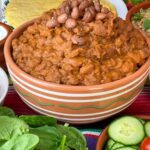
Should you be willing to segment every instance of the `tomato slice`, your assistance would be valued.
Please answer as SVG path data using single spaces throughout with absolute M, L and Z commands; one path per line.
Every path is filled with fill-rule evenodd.
M 147 137 L 142 141 L 141 146 L 141 150 L 150 150 L 150 137 Z

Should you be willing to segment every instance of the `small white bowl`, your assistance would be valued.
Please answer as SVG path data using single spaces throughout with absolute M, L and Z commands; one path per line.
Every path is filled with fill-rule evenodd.
M 4 101 L 6 95 L 8 91 L 8 87 L 9 83 L 8 82 L 8 78 L 4 70 L 0 67 L 0 105 L 2 105 Z

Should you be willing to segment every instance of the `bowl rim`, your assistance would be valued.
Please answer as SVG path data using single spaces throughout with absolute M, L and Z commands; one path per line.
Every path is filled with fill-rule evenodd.
M 35 84 L 39 84 L 46 88 L 49 87 L 55 88 L 59 90 L 61 88 L 65 88 L 65 90 L 79 91 L 87 91 L 87 90 L 91 91 L 93 90 L 102 89 L 102 90 L 114 88 L 115 86 L 120 85 L 122 86 L 122 84 L 125 85 L 130 82 L 133 81 L 140 76 L 145 72 L 148 72 L 146 71 L 150 70 L 150 55 L 149 57 L 146 61 L 136 72 L 131 75 L 127 77 L 122 78 L 122 79 L 107 83 L 103 84 L 95 85 L 83 86 L 79 85 L 75 86 L 71 85 L 60 84 L 49 82 L 42 80 L 39 79 L 34 77 L 29 74 L 28 74 L 21 69 L 19 67 L 14 61 L 11 54 L 11 43 L 14 38 L 16 34 L 17 33 L 21 32 L 22 33 L 28 26 L 32 25 L 37 18 L 36 18 L 29 21 L 28 21 L 21 25 L 12 32 L 7 39 L 4 46 L 4 54 L 7 66 L 11 66 L 9 67 L 12 68 L 17 72 L 24 78 L 28 79 L 31 82 Z M 150 42 L 143 34 L 144 39 L 145 39 L 149 49 L 150 51 Z M 8 69 L 9 71 L 9 68 Z
M 8 78 L 6 73 L 0 66 L 0 76 L 3 75 L 6 81 L 4 84 L 6 85 L 6 88 L 4 88 L 4 92 L 2 94 L 0 98 L 0 104 L 2 104 L 6 95 L 7 95 L 9 84 Z
M 8 25 L 2 22 L 0 22 L 0 26 L 1 26 L 5 29 L 7 33 L 5 37 L 0 41 L 0 47 L 3 46 L 7 38 L 10 34 L 12 32 L 12 28 Z
M 104 145 L 99 145 L 101 144 L 101 140 L 104 139 L 103 142 L 104 140 L 103 144 L 105 144 L 108 138 L 108 132 L 107 134 L 109 124 L 108 126 L 106 126 L 99 136 L 96 144 L 96 150 L 102 150 L 103 146 Z M 145 115 L 141 114 L 139 115 L 125 115 L 115 118 L 114 120 L 121 117 L 126 116 L 131 116 L 140 118 L 146 120 L 150 120 L 150 116 L 149 115 Z
M 128 12 L 126 16 L 126 20 L 130 22 L 131 20 L 132 15 L 137 12 L 142 8 L 144 7 L 149 8 L 150 6 L 150 1 L 146 1 L 141 3 L 140 3 L 131 8 Z M 146 7 L 147 6 L 149 7 Z

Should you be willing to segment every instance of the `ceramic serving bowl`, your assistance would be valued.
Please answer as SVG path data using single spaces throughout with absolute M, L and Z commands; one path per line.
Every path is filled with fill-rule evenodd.
M 0 23 L 0 65 L 2 68 L 6 70 L 6 66 L 4 56 L 4 44 L 7 38 L 10 34 L 12 31 L 11 27 L 1 22 Z
M 105 119 L 123 110 L 133 103 L 141 91 L 143 87 L 145 81 L 147 77 L 150 66 L 150 57 L 138 71 L 131 75 L 127 77 L 117 81 L 105 84 L 100 85 L 88 86 L 73 86 L 57 84 L 44 81 L 35 78 L 21 70 L 14 62 L 11 53 L 12 49 L 11 44 L 13 39 L 21 35 L 24 30 L 30 25 L 33 24 L 33 20 L 28 22 L 27 22 L 19 27 L 10 35 L 5 44 L 5 58 L 7 63 L 8 69 L 14 84 L 16 90 L 19 95 L 24 102 L 30 107 L 38 112 L 42 114 L 49 115 L 53 116 L 62 121 L 77 124 L 90 123 Z
M 140 11 L 141 8 L 147 9 L 145 8 L 150 8 L 150 1 L 145 1 L 147 2 L 140 3 L 131 8 L 128 12 L 126 16 L 126 20 L 129 21 L 131 20 L 131 18 L 133 15 L 134 14 Z
M 6 74 L 4 70 L 0 67 L 0 105 L 2 105 L 4 101 L 6 95 L 8 91 L 8 87 L 9 83 L 8 85 L 8 79 Z
M 150 1 L 145 1 L 147 2 L 140 3 L 131 8 L 128 12 L 126 16 L 126 20 L 129 22 L 131 22 L 131 19 L 134 14 L 140 11 L 140 9 L 144 8 L 142 9 L 150 8 Z M 144 33 L 144 31 L 141 31 L 140 29 L 140 31 Z M 138 27 L 137 29 L 139 29 Z M 150 38 L 149 39 L 150 41 Z
M 97 142 L 96 146 L 96 150 L 103 150 L 106 143 L 109 137 L 108 136 L 108 132 L 107 134 L 108 128 L 107 126 L 100 135 Z M 150 120 L 150 116 L 148 115 L 137 115 L 136 117 L 146 120 Z
M 150 1 L 145 1 L 147 2 L 140 3 L 137 5 L 136 5 L 129 10 L 126 16 L 126 20 L 130 22 L 131 22 L 131 19 L 133 15 L 134 14 L 140 11 L 141 8 L 146 9 L 146 8 L 150 8 Z M 150 71 L 149 73 L 149 81 L 150 79 Z M 150 38 L 147 39 L 150 41 Z M 140 31 L 143 32 L 144 34 L 144 31 Z M 145 34 L 145 36 L 146 36 L 146 35 Z

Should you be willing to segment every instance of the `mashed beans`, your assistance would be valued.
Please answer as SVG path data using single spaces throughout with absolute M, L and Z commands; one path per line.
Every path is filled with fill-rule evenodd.
M 68 1 L 65 1 L 60 8 L 56 10 L 54 9 L 44 13 L 41 17 L 25 30 L 21 36 L 13 40 L 12 44 L 13 52 L 12 52 L 14 60 L 19 67 L 27 73 L 36 78 L 50 82 L 61 84 L 74 85 L 94 85 L 106 83 L 118 80 L 130 75 L 136 71 L 143 65 L 150 54 L 147 43 L 139 31 L 134 28 L 131 24 L 119 18 L 115 18 L 113 14 L 108 9 L 104 8 L 100 5 L 97 5 L 91 1 L 84 0 L 90 2 L 85 8 L 79 9 L 82 2 L 77 1 L 77 4 L 72 5 L 71 0 Z M 75 7 L 79 11 L 79 13 L 75 20 L 71 15 Z M 92 13 L 88 8 L 93 6 L 95 15 L 84 15 L 88 12 Z M 61 14 L 64 14 L 64 21 L 59 22 Z M 67 5 L 69 8 L 69 13 L 64 9 L 62 13 L 62 8 L 66 8 Z

